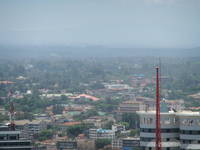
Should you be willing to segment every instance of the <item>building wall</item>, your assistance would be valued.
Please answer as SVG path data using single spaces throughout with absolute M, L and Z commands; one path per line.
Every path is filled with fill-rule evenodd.
M 175 149 L 185 150 L 190 149 L 199 150 L 200 148 L 200 114 L 198 113 L 191 113 L 193 112 L 183 113 L 178 112 L 176 113 L 161 113 L 161 130 L 162 144 L 163 148 L 167 150 L 170 148 L 170 150 Z M 140 146 L 144 149 L 154 149 L 155 147 L 155 124 L 156 119 L 155 116 L 156 116 L 154 111 L 154 113 L 148 112 L 141 112 L 143 113 L 139 113 L 140 119 Z
M 194 149 L 199 150 L 200 148 L 200 117 L 198 116 L 180 116 L 180 137 L 181 147 L 179 148 L 184 149 Z
M 161 133 L 162 142 L 162 146 L 167 149 L 168 148 L 177 148 L 180 146 L 179 137 L 179 124 L 177 116 L 175 114 L 163 113 L 165 114 L 161 114 L 161 129 L 162 135 Z M 144 114 L 140 114 L 140 146 L 144 148 L 151 149 L 155 148 L 155 139 L 156 121 L 156 117 L 155 113 L 142 113 Z
M 89 132 L 89 138 L 92 139 L 113 139 L 115 136 L 115 132 L 111 130 L 96 129 L 90 129 Z

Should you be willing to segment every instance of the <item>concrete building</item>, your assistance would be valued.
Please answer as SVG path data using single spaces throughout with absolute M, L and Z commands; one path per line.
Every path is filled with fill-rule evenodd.
M 112 142 L 112 149 L 115 150 L 121 150 L 122 148 L 122 139 L 113 139 Z
M 179 117 L 179 121 L 180 127 L 179 126 L 180 132 L 180 149 L 183 150 L 199 150 L 200 148 L 200 113 L 198 112 L 181 112 L 183 113 L 178 113 L 177 116 Z
M 112 90 L 128 90 L 133 88 L 126 84 L 106 84 L 103 86 L 107 89 Z
M 99 128 L 101 129 L 89 129 L 89 138 L 92 139 L 114 139 L 115 135 L 115 132 L 113 130 L 109 130 L 103 129 Z
M 32 139 L 34 135 L 39 133 L 41 131 L 47 128 L 47 124 L 51 121 L 47 120 L 31 120 L 33 121 L 25 120 L 17 120 L 15 121 L 16 127 L 16 128 L 21 130 L 22 134 L 20 135 L 23 137 Z
M 161 130 L 162 134 L 161 135 L 162 141 L 162 145 L 163 149 L 161 150 L 179 150 L 180 145 L 179 136 L 179 125 L 178 118 L 174 112 L 161 112 Z M 144 149 L 142 150 L 154 150 L 155 148 L 155 140 L 156 120 L 156 112 L 154 111 L 142 111 L 138 112 L 140 119 L 140 147 Z
M 149 110 L 155 110 L 156 106 L 156 103 L 154 99 L 145 97 L 136 97 L 135 100 L 131 100 L 125 101 L 119 105 L 117 112 L 118 114 L 127 113 L 135 113 L 136 111 Z M 162 100 L 163 103 L 166 104 L 167 108 L 169 109 L 173 109 L 177 111 L 180 111 L 184 109 L 185 108 L 184 105 L 184 101 L 182 100 Z
M 32 149 L 31 142 L 32 141 L 25 139 L 21 139 L 20 137 L 20 133 L 22 132 L 18 131 L 14 131 L 10 130 L 8 126 L 1 126 L 0 129 L 0 150 L 30 150 Z
M 165 112 L 161 111 L 161 132 L 162 144 L 163 150 L 199 150 L 200 148 L 200 113 L 198 112 L 184 111 L 177 112 L 171 111 Z M 138 112 L 140 119 L 140 146 L 145 150 L 154 150 L 155 148 L 155 131 L 156 112 L 154 111 L 142 111 Z
M 134 137 L 128 137 L 126 138 L 113 139 L 112 142 L 112 149 L 115 150 L 133 150 L 137 148 L 139 148 L 140 142 L 140 138 Z
M 47 147 L 44 145 L 36 145 L 31 149 L 34 150 L 47 150 Z
M 141 110 L 143 105 L 142 104 L 141 102 L 133 100 L 129 100 L 131 101 L 126 101 L 120 104 L 118 108 L 118 112 L 121 113 L 135 113 L 136 111 L 140 111 Z
M 95 148 L 95 139 L 77 139 L 77 144 L 78 150 L 94 150 Z
M 114 124 L 113 126 L 112 124 L 112 129 L 114 132 L 118 132 L 125 131 L 125 126 L 123 125 L 118 124 Z
M 155 110 L 156 108 L 156 101 L 154 99 L 146 97 L 136 97 L 136 101 L 139 102 L 141 102 L 143 106 L 141 106 L 141 110 Z M 168 109 L 173 109 L 177 111 L 179 111 L 184 110 L 185 106 L 184 105 L 184 100 L 180 99 L 176 100 L 168 100 L 165 99 L 161 101 L 166 104 Z
M 139 148 L 140 142 L 139 143 L 140 139 L 141 138 L 136 138 L 130 137 L 132 138 L 129 137 L 127 138 L 123 138 L 122 141 L 122 150 L 133 150 L 137 148 Z
M 57 145 L 57 150 L 77 150 L 77 142 L 75 141 L 58 141 L 56 145 Z

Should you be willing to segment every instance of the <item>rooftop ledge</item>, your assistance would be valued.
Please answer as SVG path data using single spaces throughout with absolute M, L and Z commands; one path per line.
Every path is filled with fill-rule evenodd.
M 176 112 L 172 111 L 168 111 L 170 112 L 162 112 L 159 114 L 163 115 L 167 115 L 174 114 L 178 116 L 200 116 L 200 112 L 185 111 Z M 156 111 L 137 111 L 137 114 L 142 115 L 151 115 L 156 114 Z

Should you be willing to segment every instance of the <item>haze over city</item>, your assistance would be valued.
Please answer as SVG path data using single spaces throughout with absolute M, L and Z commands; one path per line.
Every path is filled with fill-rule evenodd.
M 0 150 L 200 150 L 200 24 L 200 0 L 0 0 Z
M 10 0 L 0 0 L 0 43 L 4 45 L 76 45 L 80 46 L 95 45 L 114 47 L 156 48 L 193 48 L 199 46 L 200 38 L 200 20 L 199 16 L 200 12 L 200 1 L 196 0 L 99 0 L 61 0 L 57 1 L 51 0 L 27 0 L 14 1 Z

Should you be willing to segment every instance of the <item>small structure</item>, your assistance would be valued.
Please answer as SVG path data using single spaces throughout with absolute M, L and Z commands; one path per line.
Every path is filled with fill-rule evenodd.
M 94 150 L 95 148 L 95 140 L 93 139 L 78 139 L 77 141 L 77 145 L 79 150 Z
M 128 100 L 130 101 L 126 101 L 120 104 L 118 108 L 118 112 L 121 113 L 137 113 L 135 112 L 141 110 L 143 105 L 142 106 L 142 102 L 137 101 L 133 100 Z
M 114 124 L 113 126 L 112 124 L 112 129 L 114 132 L 118 132 L 125 131 L 125 126 L 120 124 Z
M 80 95 L 73 97 L 69 97 L 75 100 L 80 100 L 81 101 L 86 100 L 97 101 L 101 100 L 98 98 L 90 95 L 84 94 L 80 94 Z
M 92 139 L 113 139 L 115 136 L 115 132 L 112 130 L 103 129 L 99 128 L 101 129 L 89 129 L 89 138 Z
M 16 120 L 15 122 L 16 128 L 22 130 L 22 132 L 21 136 L 23 137 L 32 139 L 34 135 L 39 133 L 41 131 L 47 128 L 47 124 L 49 123 L 49 120 L 31 120 L 33 121 L 25 120 Z
M 122 139 L 113 139 L 112 142 L 112 149 L 115 150 L 121 150 L 122 148 Z
M 57 145 L 57 150 L 77 150 L 77 142 L 75 141 L 59 141 L 55 144 Z
M 129 137 L 127 138 L 122 139 L 122 149 L 125 150 L 132 150 L 138 148 L 139 148 L 140 144 L 140 138 L 136 138 L 130 137 L 132 138 Z

